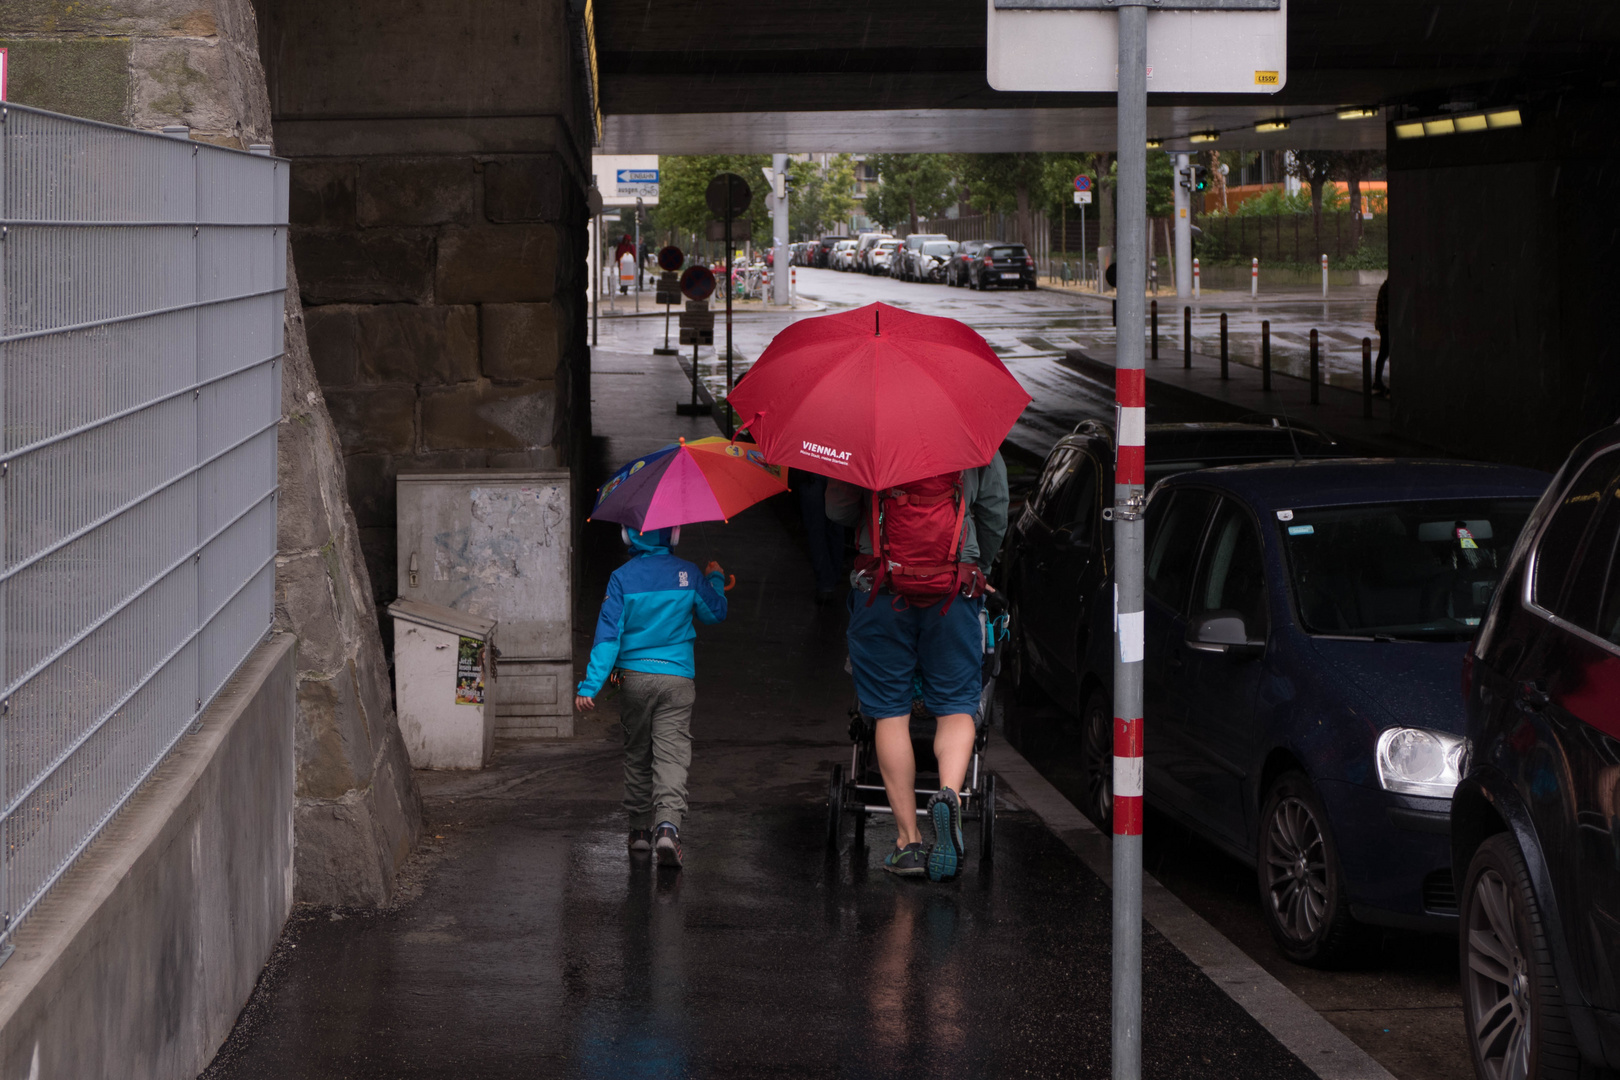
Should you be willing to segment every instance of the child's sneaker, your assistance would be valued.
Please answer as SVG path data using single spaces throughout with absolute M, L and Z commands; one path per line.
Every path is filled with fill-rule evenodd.
M 927 870 L 930 880 L 937 882 L 955 878 L 960 871 L 964 852 L 960 803 L 957 793 L 948 788 L 942 788 L 931 797 L 928 806 L 928 816 L 935 830 L 935 844 L 929 852 Z
M 631 828 L 628 834 L 628 849 L 634 853 L 646 853 L 650 851 L 652 846 L 652 831 L 645 828 Z
M 677 827 L 667 821 L 659 825 L 655 834 L 655 848 L 659 865 L 681 867 L 683 855 Z

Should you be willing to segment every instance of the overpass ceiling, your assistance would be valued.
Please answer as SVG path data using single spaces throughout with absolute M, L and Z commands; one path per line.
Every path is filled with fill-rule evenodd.
M 1112 95 L 997 92 L 985 79 L 986 0 L 596 0 L 596 34 L 607 152 L 746 152 L 776 150 L 939 150 L 1104 149 L 1113 144 Z M 1342 122 L 1320 115 L 1338 104 L 1411 104 L 1435 107 L 1456 99 L 1494 103 L 1612 80 L 1620 57 L 1620 4 L 1608 0 L 1290 0 L 1288 84 L 1276 96 L 1152 95 L 1150 102 L 1154 133 L 1170 139 L 1215 127 L 1247 148 L 1315 146 L 1334 149 L 1383 144 L 1382 122 Z M 1263 137 L 1251 133 L 1254 122 L 1280 115 L 1294 120 L 1289 132 Z

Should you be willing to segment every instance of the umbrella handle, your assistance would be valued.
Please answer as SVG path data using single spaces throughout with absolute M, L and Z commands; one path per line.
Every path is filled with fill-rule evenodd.
M 723 590 L 725 592 L 729 592 L 735 588 L 736 582 L 735 574 L 730 574 L 728 577 L 728 581 Z

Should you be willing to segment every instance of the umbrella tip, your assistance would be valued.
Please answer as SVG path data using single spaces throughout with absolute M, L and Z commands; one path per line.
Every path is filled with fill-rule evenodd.
M 685 446 L 685 441 L 684 436 L 680 436 L 679 441 L 680 445 Z

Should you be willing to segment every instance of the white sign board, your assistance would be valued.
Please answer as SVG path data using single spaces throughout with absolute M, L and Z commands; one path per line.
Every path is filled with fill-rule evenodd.
M 660 170 L 655 169 L 619 169 L 615 171 L 615 194 L 620 196 L 641 197 L 645 199 L 658 197 Z
M 1076 205 L 1089 205 L 1092 201 L 1092 194 L 1089 190 L 1085 191 L 1076 190 L 1073 194 L 1073 200 Z
M 1275 11 L 1221 11 L 1149 10 L 1147 21 L 1148 93 L 1275 93 L 1286 84 L 1287 0 Z M 1113 10 L 997 10 L 994 0 L 988 0 L 987 80 L 993 89 L 1004 91 L 1072 92 L 1118 92 L 1118 12 Z

